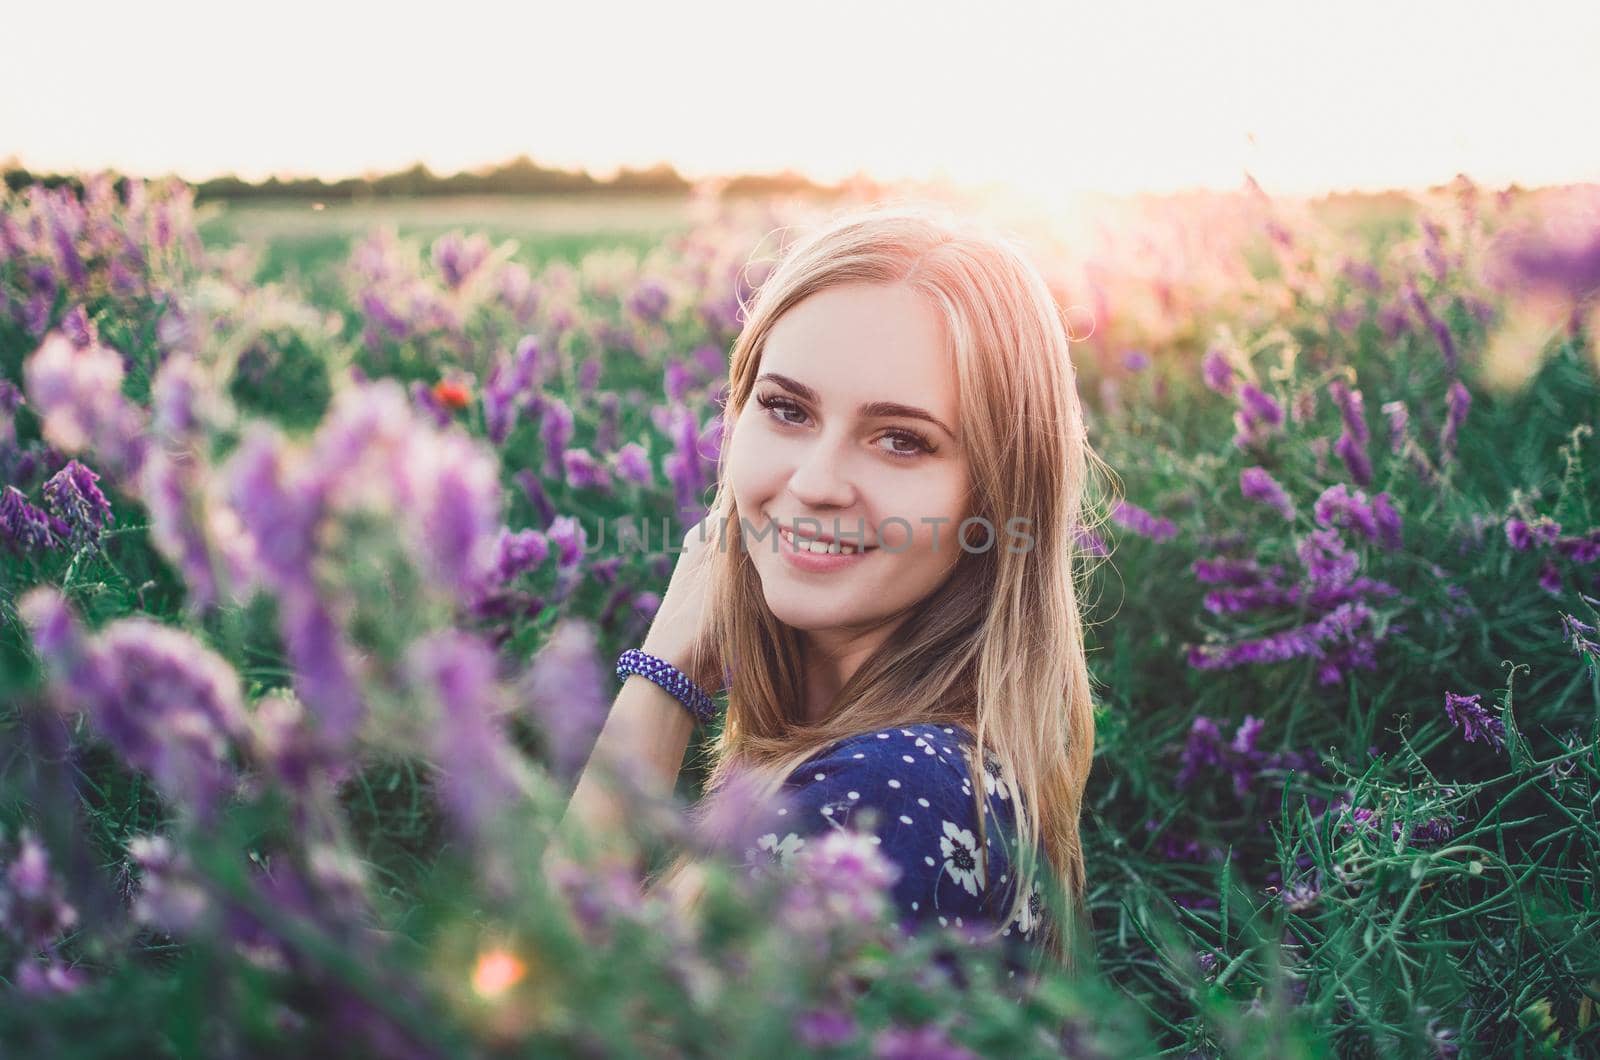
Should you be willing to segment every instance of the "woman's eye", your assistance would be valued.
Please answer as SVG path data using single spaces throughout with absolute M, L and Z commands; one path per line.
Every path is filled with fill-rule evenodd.
M 758 405 L 770 411 L 778 422 L 793 425 L 796 421 L 785 418 L 785 413 L 793 412 L 803 418 L 803 412 L 792 402 L 782 398 L 770 396 L 758 397 Z
M 913 457 L 933 451 L 933 446 L 925 439 L 913 432 L 904 430 L 896 430 L 884 434 L 883 439 L 891 443 L 888 449 L 893 455 L 903 457 Z

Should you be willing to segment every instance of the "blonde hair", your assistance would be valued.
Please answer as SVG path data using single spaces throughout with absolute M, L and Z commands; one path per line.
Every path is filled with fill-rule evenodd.
M 1002 925 L 1021 914 L 1035 881 L 1057 880 L 1076 924 L 1046 918 L 1043 943 L 1060 962 L 1074 963 L 1062 931 L 1086 930 L 1084 859 L 1079 827 L 1096 726 L 1079 599 L 1090 473 L 1106 466 L 1088 446 L 1062 315 L 1042 275 L 1011 239 L 927 205 L 882 204 L 845 212 L 791 245 L 746 307 L 746 324 L 733 346 L 713 521 L 727 536 L 708 568 L 710 611 L 705 640 L 693 658 L 692 675 L 719 688 L 729 672 L 728 707 L 698 814 L 704 813 L 733 772 L 744 774 L 741 797 L 774 795 L 793 769 L 837 741 L 866 731 L 918 723 L 963 724 L 976 736 L 971 772 L 981 852 L 985 847 L 982 766 L 989 753 L 1003 762 L 1017 817 L 1016 892 Z M 742 538 L 740 516 L 726 478 L 728 440 L 752 390 L 768 333 L 782 314 L 818 290 L 855 283 L 906 285 L 926 297 L 943 319 L 958 382 L 960 431 L 970 471 L 970 511 L 997 528 L 988 548 L 964 552 L 946 582 L 933 591 L 846 683 L 824 719 L 807 725 L 801 717 L 801 635 L 771 614 Z M 1034 541 L 1026 552 L 994 546 L 1000 529 L 1020 515 Z M 681 855 L 651 886 L 672 887 L 690 863 Z

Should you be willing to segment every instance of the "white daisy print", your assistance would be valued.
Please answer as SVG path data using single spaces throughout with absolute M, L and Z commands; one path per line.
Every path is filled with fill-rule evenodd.
M 1013 921 L 1023 935 L 1030 935 L 1040 922 L 1042 909 L 1042 900 L 1040 895 L 1037 881 L 1035 881 L 1031 889 L 1029 897 L 1023 909 Z
M 944 835 L 939 840 L 945 868 L 956 882 L 963 886 L 970 895 L 976 896 L 980 887 L 984 886 L 984 866 L 976 856 L 977 844 L 970 830 L 963 829 L 947 820 L 943 822 Z
M 747 850 L 746 863 L 753 869 L 764 869 L 775 865 L 781 868 L 787 867 L 790 861 L 805 845 L 805 840 L 793 832 L 789 832 L 780 840 L 775 832 L 758 837 L 756 847 Z
M 990 758 L 985 761 L 983 772 L 983 778 L 986 796 L 992 797 L 998 794 L 1002 800 L 1010 800 L 1010 795 L 1002 779 L 1003 775 L 1002 769 L 997 760 Z

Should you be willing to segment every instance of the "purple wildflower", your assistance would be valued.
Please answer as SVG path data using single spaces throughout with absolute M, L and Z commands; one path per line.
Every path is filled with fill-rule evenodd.
M 1396 400 L 1382 404 L 1381 409 L 1387 419 L 1389 434 L 1389 444 L 1391 453 L 1397 455 L 1401 452 L 1409 418 L 1408 408 L 1403 401 Z
M 830 1007 L 808 1010 L 796 1018 L 794 1027 L 797 1037 L 809 1049 L 827 1049 L 845 1045 L 855 1038 L 858 1032 L 856 1021 L 849 1013 Z
M 615 471 L 623 480 L 646 487 L 653 484 L 653 471 L 648 454 L 644 447 L 635 441 L 625 445 L 612 456 L 611 461 Z
M 1319 496 L 1313 507 L 1313 518 L 1319 526 L 1348 528 L 1357 530 L 1371 540 L 1377 541 L 1380 536 L 1377 517 L 1364 492 L 1358 489 L 1352 492 L 1346 484 L 1340 483 L 1329 487 Z
M 1573 651 L 1579 655 L 1588 656 L 1592 665 L 1600 655 L 1600 644 L 1588 638 L 1597 634 L 1596 627 L 1583 622 L 1570 613 L 1561 612 L 1560 616 L 1564 638 L 1570 641 Z
M 1112 521 L 1137 534 L 1158 542 L 1165 542 L 1177 536 L 1178 528 L 1170 518 L 1156 516 L 1151 512 L 1125 501 L 1119 499 L 1111 510 L 1110 516 Z
M 13 486 L 7 485 L 0 492 L 0 535 L 11 549 L 19 553 L 58 548 L 71 532 L 66 523 L 31 504 L 23 493 Z
M 77 348 L 84 349 L 98 342 L 98 332 L 88 315 L 83 305 L 77 304 L 61 320 L 61 329 Z
M 1244 383 L 1239 390 L 1240 406 L 1233 419 L 1237 430 L 1232 443 L 1239 448 L 1247 448 L 1260 445 L 1267 437 L 1276 432 L 1284 422 L 1284 412 L 1280 404 L 1253 383 Z
M 1201 367 L 1203 381 L 1207 387 L 1224 396 L 1232 396 L 1234 391 L 1234 372 L 1221 348 L 1211 347 L 1203 357 Z
M 694 384 L 694 373 L 688 364 L 678 360 L 671 360 L 666 366 L 664 373 L 664 389 L 668 402 L 681 403 Z
M 873 1060 L 976 1060 L 977 1054 L 951 1041 L 942 1029 L 931 1023 L 915 1028 L 891 1027 L 881 1031 L 873 1038 Z
M 540 426 L 541 437 L 545 447 L 545 458 L 544 473 L 547 478 L 558 478 L 562 472 L 562 456 L 573 435 L 574 421 L 570 408 L 558 397 L 542 396 L 543 415 Z
M 87 715 L 92 725 L 132 766 L 149 774 L 159 789 L 184 809 L 206 820 L 235 782 L 227 760 L 229 741 L 246 734 L 246 719 L 237 676 L 226 662 L 188 634 L 144 618 L 119 619 L 90 638 L 79 627 L 64 598 L 51 587 L 38 587 L 23 597 L 18 606 L 64 702 Z
M 654 278 L 647 278 L 636 287 L 628 299 L 627 306 L 631 313 L 646 323 L 658 323 L 665 317 L 670 301 L 670 296 L 664 284 Z
M 1239 585 L 1254 585 L 1281 572 L 1281 568 L 1275 567 L 1270 571 L 1263 571 L 1255 560 L 1224 557 L 1203 557 L 1192 561 L 1191 570 L 1199 582 L 1210 584 Z
M 417 641 L 407 652 L 406 666 L 412 680 L 431 695 L 439 709 L 438 722 L 429 727 L 433 737 L 433 753 L 444 774 L 443 791 L 445 802 L 460 825 L 470 834 L 483 836 L 493 820 L 517 802 L 522 792 L 518 759 L 498 721 L 504 709 L 496 676 L 496 658 L 492 647 L 466 633 L 451 629 Z
M 1242 470 L 1240 476 L 1240 491 L 1246 499 L 1261 502 L 1274 509 L 1286 521 L 1292 522 L 1296 515 L 1294 504 L 1282 487 L 1264 467 L 1250 467 Z
M 1538 583 L 1543 590 L 1553 595 L 1560 595 L 1562 590 L 1562 582 L 1560 570 L 1552 560 L 1547 558 L 1542 562 L 1538 579 Z
M 575 569 L 582 561 L 587 538 L 584 528 L 575 516 L 560 516 L 552 522 L 546 531 L 548 542 L 556 548 L 558 557 L 558 567 L 563 570 Z
M 1593 529 L 1586 534 L 1569 536 L 1558 536 L 1553 539 L 1552 543 L 1556 551 L 1564 558 L 1576 564 L 1589 564 L 1600 560 L 1600 529 Z
M 612 487 L 608 469 L 586 449 L 567 449 L 561 455 L 568 485 L 575 490 L 593 490 L 609 493 Z
M 1403 296 L 1407 303 L 1423 321 L 1433 335 L 1441 350 L 1448 373 L 1453 376 L 1458 372 L 1458 359 L 1457 348 L 1452 334 L 1447 324 L 1435 315 L 1417 286 L 1414 277 L 1408 277 L 1403 287 Z
M 612 697 L 608 692 L 608 677 L 599 655 L 595 632 L 589 624 L 565 619 L 554 628 L 545 644 L 538 650 L 520 682 L 518 701 L 524 704 L 548 741 L 554 772 L 565 781 L 573 777 L 586 761 L 605 719 Z
M 1489 273 L 1503 283 L 1513 283 L 1522 288 L 1548 293 L 1574 304 L 1586 302 L 1600 292 L 1600 224 L 1596 224 L 1591 204 L 1586 215 L 1576 210 L 1545 218 L 1539 227 L 1528 226 L 1499 234 L 1491 245 Z
M 1498 750 L 1503 749 L 1506 732 L 1503 720 L 1491 716 L 1479 703 L 1481 694 L 1464 696 L 1446 690 L 1444 704 L 1446 714 L 1452 725 L 1461 729 L 1467 742 L 1477 742 L 1481 737 L 1484 742 L 1490 743 Z
M 217 602 L 219 591 L 216 571 L 197 503 L 199 469 L 192 454 L 180 451 L 170 452 L 162 446 L 154 446 L 149 452 L 141 472 L 141 494 L 150 515 L 150 536 L 157 549 L 181 571 L 191 600 L 198 608 L 207 608 Z
M 1110 554 L 1109 546 L 1095 531 L 1087 527 L 1080 526 L 1075 529 L 1074 537 L 1076 545 L 1086 556 L 1106 556 Z
M 487 239 L 478 233 L 466 238 L 460 233 L 453 232 L 440 236 L 433 244 L 431 250 L 432 263 L 450 289 L 460 289 L 489 258 L 491 249 Z
M 1272 584 L 1264 584 L 1233 588 L 1228 588 L 1213 590 L 1206 593 L 1203 603 L 1207 610 L 1216 614 L 1229 614 L 1264 608 L 1287 608 L 1297 606 L 1304 594 L 1301 587 Z
M 1343 379 L 1334 379 L 1329 384 L 1328 390 L 1331 398 L 1340 411 L 1345 430 L 1356 442 L 1365 444 L 1370 438 L 1363 410 L 1363 398 L 1360 390 L 1351 388 Z
M 70 528 L 70 533 L 74 541 L 91 541 L 98 537 L 101 528 L 110 524 L 112 517 L 110 504 L 98 486 L 99 475 L 75 459 L 70 461 L 44 484 L 43 490 L 48 504 L 53 513 Z
M 66 454 L 93 452 L 97 465 L 117 484 L 132 487 L 147 445 L 143 436 L 146 414 L 122 396 L 123 360 L 119 353 L 100 345 L 80 350 L 61 332 L 51 332 L 23 366 L 28 400 L 41 418 L 44 438 Z
M 524 492 L 537 514 L 537 524 L 547 528 L 556 517 L 556 511 L 537 475 L 529 468 L 524 468 L 513 475 L 513 479 Z
M 1229 669 L 1244 665 L 1257 665 L 1303 657 L 1324 660 L 1328 653 L 1322 643 L 1328 641 L 1355 640 L 1358 627 L 1373 618 L 1372 610 L 1358 601 L 1341 605 L 1322 618 L 1266 636 L 1225 646 L 1193 646 L 1188 653 L 1189 664 L 1196 669 Z M 1324 671 L 1322 677 L 1336 676 Z
M 1311 532 L 1297 544 L 1297 554 L 1312 584 L 1317 587 L 1337 587 L 1348 583 L 1359 568 L 1359 557 L 1345 546 L 1336 530 L 1327 529 Z
M 1447 412 L 1446 421 L 1441 428 L 1439 440 L 1439 462 L 1442 468 L 1452 460 L 1455 452 L 1458 431 L 1466 419 L 1471 402 L 1470 391 L 1457 379 L 1452 382 L 1447 392 Z
M 409 392 L 414 405 L 423 414 L 438 428 L 448 427 L 454 419 L 450 411 L 440 400 L 432 387 L 420 380 L 413 380 L 409 386 Z
M 503 528 L 497 547 L 497 555 L 493 570 L 496 584 L 506 584 L 527 571 L 535 570 L 543 564 L 548 556 L 550 547 L 545 535 L 539 531 L 530 529 L 515 532 Z
M 882 853 L 870 833 L 851 828 L 832 829 L 819 839 L 808 842 L 795 859 L 797 877 L 794 888 L 787 895 L 782 916 L 791 927 L 805 926 L 821 930 L 825 923 L 864 926 L 875 924 L 887 909 L 889 892 L 901 876 L 901 870 Z

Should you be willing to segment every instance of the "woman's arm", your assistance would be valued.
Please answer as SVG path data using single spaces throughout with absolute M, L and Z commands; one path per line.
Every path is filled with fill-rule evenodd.
M 547 875 L 554 866 L 571 863 L 567 852 L 575 833 L 603 851 L 616 851 L 630 803 L 625 794 L 614 789 L 612 777 L 620 778 L 646 797 L 667 797 L 673 790 L 696 723 L 684 706 L 657 684 L 635 675 L 626 680 L 615 699 L 561 821 L 542 858 Z M 694 648 L 703 642 L 710 552 L 714 546 L 708 518 L 685 534 L 682 551 L 661 606 L 641 647 L 688 673 L 720 671 L 720 665 L 695 666 Z

